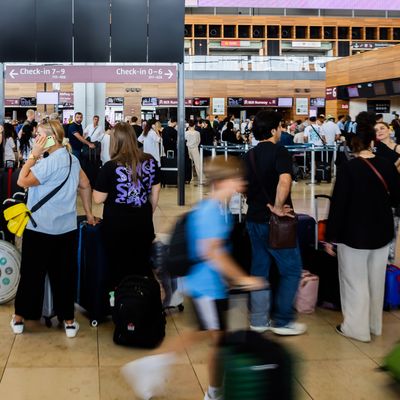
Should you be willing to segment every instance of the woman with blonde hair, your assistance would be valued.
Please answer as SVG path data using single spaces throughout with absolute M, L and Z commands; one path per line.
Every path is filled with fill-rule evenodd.
M 155 236 L 152 216 L 157 206 L 158 202 L 160 187 L 159 168 L 156 160 L 149 154 L 144 153 L 138 148 L 136 136 L 131 125 L 127 123 L 118 123 L 111 133 L 110 155 L 112 159 L 104 165 L 100 171 L 93 194 L 94 200 L 97 204 L 104 203 L 103 222 L 105 244 L 111 270 L 111 287 L 115 288 L 125 276 L 135 274 L 146 276 L 151 273 L 150 259 L 152 242 Z
M 76 193 L 78 188 L 89 224 L 95 224 L 91 204 L 91 189 L 88 179 L 80 167 L 79 161 L 70 153 L 70 149 L 64 138 L 64 129 L 58 121 L 51 121 L 39 126 L 36 139 L 31 152 L 19 175 L 18 185 L 29 189 L 27 207 L 30 209 L 55 189 L 60 188 L 42 207 L 32 214 L 35 224 L 30 221 L 24 233 L 22 249 L 21 277 L 15 301 L 15 314 L 11 321 L 11 328 L 16 335 L 24 332 L 24 319 L 37 320 L 41 318 L 44 293 L 44 285 L 46 274 L 48 274 L 52 288 L 55 312 L 59 320 L 63 321 L 67 337 L 74 338 L 79 330 L 79 325 L 74 318 L 75 271 L 77 244 L 77 224 Z

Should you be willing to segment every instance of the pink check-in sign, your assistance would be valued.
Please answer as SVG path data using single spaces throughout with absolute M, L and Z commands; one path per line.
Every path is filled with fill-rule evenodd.
M 61 65 L 43 66 L 17 65 L 6 65 L 6 82 L 9 83 L 106 83 L 175 83 L 177 79 L 177 72 L 175 66 L 162 66 L 152 65 L 130 66 L 65 66 Z

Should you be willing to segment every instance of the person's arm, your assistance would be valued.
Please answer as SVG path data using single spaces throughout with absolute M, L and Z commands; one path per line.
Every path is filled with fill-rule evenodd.
M 45 151 L 44 147 L 47 140 L 46 136 L 38 136 L 33 146 L 31 153 L 32 157 L 29 157 L 27 161 L 24 164 L 20 172 L 17 182 L 18 186 L 25 188 L 27 188 L 40 185 L 40 182 L 30 169 L 35 165 L 37 161 Z
M 92 212 L 92 192 L 89 180 L 81 168 L 80 170 L 79 181 L 79 187 L 78 185 L 79 193 L 81 198 L 87 221 L 90 225 L 95 225 L 96 221 L 94 216 Z
M 93 199 L 96 204 L 101 204 L 105 202 L 108 196 L 108 193 L 105 193 L 94 190 L 93 193 Z
M 95 147 L 95 145 L 87 140 L 78 132 L 73 132 L 73 134 L 77 140 L 78 139 L 81 142 L 89 147 L 89 148 L 94 149 Z
M 292 178 L 291 174 L 285 173 L 280 175 L 276 194 L 275 203 L 274 205 L 268 204 L 268 208 L 272 211 L 271 212 L 279 216 L 293 216 L 291 211 L 293 211 L 291 207 L 285 204 L 287 199 L 288 199 L 292 183 Z
M 203 239 L 200 244 L 204 249 L 203 256 L 215 266 L 232 284 L 248 287 L 254 290 L 266 288 L 266 281 L 261 278 L 247 275 L 234 260 L 229 253 L 225 250 L 223 241 L 219 239 Z
M 161 190 L 161 186 L 160 184 L 152 185 L 150 197 L 150 202 L 152 206 L 153 213 L 154 213 L 158 205 L 160 190 Z
M 308 143 L 308 129 L 306 129 L 304 130 L 303 141 L 304 143 Z

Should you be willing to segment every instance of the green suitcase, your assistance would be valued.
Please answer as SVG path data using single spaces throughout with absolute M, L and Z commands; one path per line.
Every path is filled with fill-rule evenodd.
M 389 372 L 396 380 L 400 382 L 400 343 L 398 343 L 393 349 L 385 358 L 384 360 L 383 369 Z

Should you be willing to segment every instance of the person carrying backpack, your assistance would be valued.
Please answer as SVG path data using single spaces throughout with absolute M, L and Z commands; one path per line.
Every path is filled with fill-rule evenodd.
M 186 215 L 186 240 L 188 256 L 193 262 L 183 282 L 187 293 L 191 297 L 200 332 L 186 332 L 178 338 L 174 338 L 164 344 L 157 354 L 139 359 L 125 365 L 122 369 L 122 373 L 138 397 L 142 399 L 148 399 L 162 391 L 162 384 L 176 359 L 176 352 L 185 350 L 181 344 L 189 345 L 207 338 L 211 339 L 213 345 L 209 357 L 209 387 L 205 395 L 204 400 L 222 400 L 221 389 L 222 383 L 217 371 L 217 346 L 225 330 L 225 318 L 224 314 L 227 309 L 228 287 L 226 282 L 243 287 L 249 290 L 263 289 L 266 285 L 265 279 L 257 277 L 250 277 L 238 266 L 230 255 L 226 243 L 229 238 L 231 229 L 230 219 L 221 211 L 234 193 L 244 191 L 243 168 L 239 159 L 231 158 L 226 162 L 223 156 L 218 156 L 206 164 L 206 173 L 212 189 L 210 196 L 198 204 L 193 211 Z

